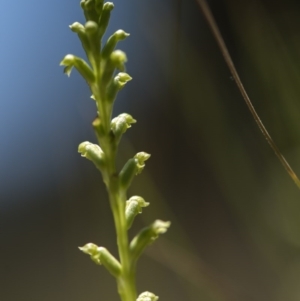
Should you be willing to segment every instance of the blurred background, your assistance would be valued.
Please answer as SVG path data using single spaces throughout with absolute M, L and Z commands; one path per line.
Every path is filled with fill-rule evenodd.
M 139 150 L 153 154 L 144 171 L 134 182 L 129 195 L 141 195 L 151 204 L 138 218 L 130 232 L 131 237 L 143 226 L 158 218 L 173 221 L 170 231 L 149 248 L 138 265 L 138 291 L 154 291 L 162 300 L 241 301 L 295 301 L 300 299 L 300 192 L 286 173 L 258 129 L 235 85 L 195 0 L 160 0 L 114 0 L 115 6 L 106 38 L 117 29 L 123 29 L 132 35 L 117 47 L 126 52 L 129 59 L 128 72 L 133 78 L 117 99 L 114 116 L 125 111 L 139 121 L 127 133 L 120 150 L 119 167 Z M 65 0 L 34 1 L 2 1 L 0 15 L 0 226 L 0 301 L 67 301 L 118 300 L 114 279 L 103 269 L 95 265 L 76 248 L 90 242 L 105 246 L 116 256 L 115 233 L 105 189 L 100 175 L 91 163 L 81 158 L 76 149 L 81 141 L 96 141 L 91 125 L 95 115 L 95 105 L 86 84 L 75 71 L 68 80 L 58 65 L 66 53 L 84 56 L 78 37 L 67 28 L 75 21 L 84 22 L 78 1 Z M 296 172 L 300 173 L 300 3 L 296 0 L 210 0 L 209 4 L 215 17 L 248 93 L 271 135 Z

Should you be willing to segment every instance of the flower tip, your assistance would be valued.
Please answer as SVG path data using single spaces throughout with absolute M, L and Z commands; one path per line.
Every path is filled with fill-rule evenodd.
M 119 31 L 118 29 L 115 33 L 116 37 L 121 40 L 122 40 L 130 36 L 130 34 L 125 32 L 124 30 L 120 29 Z
M 73 57 L 75 56 L 71 54 L 67 54 L 60 63 L 60 66 L 67 66 L 73 63 L 75 57 Z
M 119 72 L 115 78 L 117 81 L 125 83 L 132 80 L 132 77 L 128 74 L 124 72 L 120 72 L 120 74 Z
M 97 32 L 98 28 L 98 26 L 96 22 L 92 21 L 87 21 L 85 25 L 85 29 L 87 33 L 93 34 L 93 33 Z
M 108 10 L 112 10 L 114 8 L 114 4 L 111 2 L 107 2 L 105 3 L 103 8 Z
M 149 159 L 151 156 L 152 155 L 145 152 L 140 152 L 136 154 L 135 157 L 137 159 L 141 161 L 145 161 Z
M 87 244 L 82 247 L 78 247 L 80 251 L 81 251 L 86 254 L 91 255 L 95 255 L 97 252 L 98 246 L 92 243 L 89 243 Z
M 158 234 L 165 234 L 163 233 L 167 232 L 168 228 L 170 227 L 171 223 L 170 221 L 166 221 L 156 220 L 153 225 L 153 228 L 157 235 Z
M 74 32 L 78 32 L 84 30 L 84 26 L 78 22 L 74 22 L 73 24 L 69 25 L 69 28 Z

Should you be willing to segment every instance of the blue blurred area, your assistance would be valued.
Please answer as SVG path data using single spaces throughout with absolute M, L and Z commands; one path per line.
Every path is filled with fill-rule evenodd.
M 75 124 L 74 106 L 70 106 L 71 101 L 76 101 L 76 96 L 84 87 L 83 83 L 78 82 L 71 91 L 66 90 L 66 84 L 62 80 L 62 70 L 57 65 L 67 48 L 74 49 L 80 49 L 75 40 L 69 39 L 69 32 L 67 27 L 68 21 L 79 15 L 79 9 L 67 3 L 56 1 L 43 2 L 39 1 L 21 2 L 17 4 L 6 0 L 2 5 L 1 22 L 5 26 L 1 33 L 1 88 L 0 133 L 1 137 L 0 154 L 1 206 L 17 205 L 11 203 L 17 192 L 24 196 L 35 190 L 45 189 L 49 182 L 53 181 L 51 176 L 53 163 L 51 157 L 51 151 L 54 145 L 59 148 L 63 140 L 49 139 L 52 131 L 65 128 L 67 124 L 71 123 Z M 69 134 L 74 136 L 74 132 Z
M 84 56 L 80 43 L 76 35 L 69 30 L 68 26 L 76 21 L 83 22 L 83 18 L 79 2 L 76 6 L 73 1 L 22 1 L 17 4 L 11 1 L 4 1 L 1 5 L 1 52 L 0 61 L 1 65 L 0 80 L 1 85 L 0 96 L 0 134 L 1 138 L 0 151 L 0 178 L 1 186 L 0 193 L 1 207 L 15 206 L 15 200 L 22 201 L 17 195 L 24 196 L 47 189 L 55 176 L 53 169 L 59 165 L 59 169 L 64 173 L 64 166 L 72 164 L 75 158 L 77 145 L 95 115 L 94 102 L 88 97 L 89 92 L 84 82 L 75 71 L 70 79 L 63 75 L 62 67 L 58 67 L 60 60 L 68 53 Z M 120 47 L 126 51 L 129 57 L 130 69 L 134 71 L 133 77 L 138 77 L 140 71 L 135 70 L 144 57 L 143 37 L 137 26 L 137 12 L 138 6 L 135 2 L 115 1 L 115 9 L 106 37 L 116 30 L 121 28 L 132 34 L 136 42 L 128 41 L 123 42 Z M 130 86 L 127 91 L 119 97 L 116 109 L 122 112 L 125 105 L 122 98 L 130 93 Z M 70 141 L 74 141 L 74 150 L 66 148 Z M 60 160 L 52 155 L 54 150 L 59 156 Z

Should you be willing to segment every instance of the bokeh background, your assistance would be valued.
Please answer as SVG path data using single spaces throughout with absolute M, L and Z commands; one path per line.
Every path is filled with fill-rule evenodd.
M 258 130 L 235 85 L 195 0 L 153 0 L 114 0 L 115 7 L 106 37 L 119 28 L 131 33 L 131 37 L 118 46 L 128 54 L 128 71 L 134 79 L 119 95 L 114 114 L 125 112 L 132 114 L 139 122 L 128 131 L 122 143 L 119 161 L 120 166 L 137 151 L 146 151 L 152 154 L 146 169 L 135 181 L 129 194 L 141 195 L 151 204 L 137 220 L 130 234 L 134 235 L 139 228 L 157 218 L 172 221 L 172 229 L 149 249 L 138 265 L 138 287 L 140 292 L 150 290 L 159 295 L 161 300 L 242 301 L 295 301 L 300 299 L 300 192 L 288 176 Z M 106 194 L 100 175 L 91 163 L 81 158 L 77 152 L 77 145 L 84 140 L 96 141 L 90 125 L 95 116 L 95 106 L 85 83 L 75 71 L 68 80 L 58 65 L 65 53 L 84 55 L 77 37 L 67 27 L 75 21 L 84 22 L 78 1 L 64 0 L 2 1 L 0 11 L 0 238 L 0 301 L 7 301 L 71 301 L 118 300 L 114 281 L 105 270 L 95 265 L 76 248 L 90 241 L 104 246 L 116 255 L 115 234 Z M 255 107 L 280 149 L 296 171 L 300 172 L 300 6 L 298 0 L 210 0 L 209 4 Z

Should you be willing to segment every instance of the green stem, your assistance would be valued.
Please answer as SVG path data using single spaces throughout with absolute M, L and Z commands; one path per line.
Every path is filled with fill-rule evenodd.
M 107 165 L 113 168 L 109 171 L 109 178 L 107 187 L 115 224 L 117 236 L 117 241 L 121 266 L 122 266 L 122 272 L 120 276 L 117 280 L 119 293 L 122 301 L 135 301 L 137 296 L 136 295 L 135 280 L 134 273 L 131 268 L 130 252 L 129 247 L 128 239 L 127 226 L 125 216 L 125 210 L 126 194 L 122 192 L 119 186 L 118 176 L 116 174 L 114 164 L 115 166 L 115 153 L 113 156 L 109 157 L 110 165 L 107 161 Z
M 119 251 L 120 260 L 122 268 L 122 272 L 118 280 L 118 287 L 120 296 L 123 301 L 135 301 L 137 296 L 136 297 L 135 279 L 134 274 L 131 268 L 131 264 L 128 239 L 126 219 L 125 218 L 125 202 L 126 198 L 125 195 L 121 195 L 117 192 L 116 194 L 110 194 L 110 199 L 112 203 L 116 205 L 113 209 L 113 213 L 116 227 L 118 247 Z
M 101 119 L 100 125 L 103 136 L 99 138 L 99 143 L 103 149 L 105 156 L 106 167 L 103 174 L 109 196 L 111 209 L 112 209 L 117 235 L 117 241 L 120 260 L 122 268 L 122 272 L 117 280 L 119 293 L 122 301 L 135 301 L 137 297 L 135 281 L 135 272 L 131 266 L 130 254 L 126 221 L 125 214 L 126 193 L 119 187 L 119 180 L 115 165 L 116 159 L 116 147 L 110 136 L 111 110 L 112 110 L 111 105 L 102 98 L 101 92 L 103 88 L 101 85 L 101 78 L 99 70 L 97 70 L 96 77 L 96 82 L 93 91 L 98 106 L 99 116 Z

